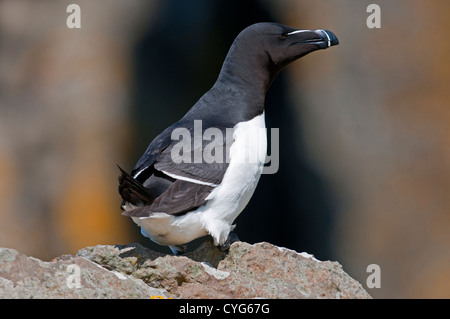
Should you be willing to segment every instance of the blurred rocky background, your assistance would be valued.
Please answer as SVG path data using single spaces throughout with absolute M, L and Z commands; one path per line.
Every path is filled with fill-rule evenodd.
M 276 175 L 264 175 L 248 207 L 237 220 L 237 233 L 241 240 L 252 243 L 262 241 L 313 254 L 320 260 L 338 260 L 350 275 L 364 284 L 368 275 L 366 266 L 377 263 L 381 269 L 381 288 L 367 289 L 374 298 L 450 298 L 450 42 L 445 39 L 450 26 L 450 3 L 445 0 L 354 1 L 350 0 L 254 0 L 250 1 L 200 0 L 185 2 L 173 0 L 100 0 L 94 1 L 0 0 L 0 245 L 46 260 L 96 244 L 125 244 L 138 241 L 153 248 L 129 219 L 120 215 L 120 199 L 117 193 L 117 163 L 130 171 L 151 140 L 163 129 L 180 118 L 214 82 L 229 46 L 240 30 L 255 22 L 272 21 L 307 29 L 325 28 L 333 31 L 341 41 L 339 46 L 312 54 L 290 65 L 274 82 L 266 101 L 267 126 L 280 128 L 280 169 Z M 366 24 L 367 5 L 378 3 L 381 9 L 381 29 L 369 29 Z M 67 7 L 72 2 L 81 7 L 81 29 L 66 28 Z

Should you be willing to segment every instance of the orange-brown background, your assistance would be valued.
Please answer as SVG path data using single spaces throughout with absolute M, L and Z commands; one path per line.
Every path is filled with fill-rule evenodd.
M 281 162 L 279 178 L 264 175 L 247 214 L 254 219 L 260 217 L 253 210 L 265 211 L 255 203 L 263 197 L 277 203 L 283 200 L 283 191 L 273 198 L 262 192 L 274 183 L 277 189 L 289 188 L 290 197 L 306 198 L 304 188 L 297 188 L 295 159 L 296 151 L 320 179 L 331 198 L 329 215 L 311 206 L 322 199 L 313 189 L 310 206 L 290 206 L 266 212 L 259 218 L 283 220 L 284 216 L 303 216 L 301 220 L 319 220 L 314 229 L 309 227 L 309 242 L 321 243 L 325 236 L 328 248 L 270 237 L 261 229 L 259 240 L 271 241 L 313 253 L 319 257 L 337 259 L 351 275 L 365 284 L 367 265 L 375 263 L 381 266 L 382 288 L 368 290 L 375 297 L 450 298 L 450 42 L 446 39 L 450 25 L 450 3 L 445 0 L 420 1 L 416 0 L 376 1 L 328 0 L 252 1 L 225 6 L 224 1 L 194 1 L 180 9 L 177 1 L 56 1 L 0 0 L 0 247 L 10 247 L 39 258 L 49 259 L 64 253 L 73 253 L 86 245 L 128 243 L 139 238 L 138 231 L 127 218 L 120 216 L 116 163 L 130 169 L 149 141 L 162 129 L 181 116 L 212 83 L 228 46 L 238 30 L 233 21 L 239 18 L 239 29 L 265 14 L 275 21 L 300 28 L 328 28 L 337 34 L 341 45 L 308 56 L 290 66 L 275 85 L 274 92 L 282 86 L 296 134 L 285 136 L 292 144 L 280 144 L 293 158 Z M 66 27 L 66 6 L 73 2 L 81 6 L 82 29 L 72 31 Z M 148 63 L 159 64 L 153 56 L 162 53 L 179 68 L 165 73 L 163 68 L 146 68 L 141 52 L 152 53 Z M 381 29 L 368 29 L 366 8 L 372 2 L 381 6 Z M 142 99 L 143 86 L 157 86 L 164 73 L 169 77 L 159 96 L 149 89 L 149 95 Z M 198 26 L 212 24 L 216 18 L 221 20 L 220 30 L 232 29 L 226 38 Z M 179 91 L 175 90 L 184 73 L 197 74 Z M 267 111 L 268 122 L 282 110 L 271 104 Z M 246 219 L 235 231 L 245 240 Z M 160 46 L 161 42 L 178 39 L 179 47 Z M 144 112 L 134 107 L 143 101 L 152 101 Z M 195 46 L 203 37 L 210 39 L 200 48 Z M 195 71 L 184 66 L 197 59 Z M 276 122 L 282 135 L 284 127 L 282 122 Z M 146 70 L 146 76 L 137 76 L 141 70 Z

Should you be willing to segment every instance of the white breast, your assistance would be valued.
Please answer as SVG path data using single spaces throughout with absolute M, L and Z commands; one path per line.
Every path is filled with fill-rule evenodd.
M 234 128 L 233 136 L 234 142 L 230 149 L 230 162 L 227 170 L 221 183 L 207 198 L 208 202 L 202 215 L 202 218 L 205 223 L 205 227 L 215 240 L 215 244 L 223 244 L 227 237 L 231 229 L 231 225 L 248 203 L 255 190 L 261 174 L 264 165 L 267 149 L 267 143 L 264 113 L 249 121 L 238 123 Z

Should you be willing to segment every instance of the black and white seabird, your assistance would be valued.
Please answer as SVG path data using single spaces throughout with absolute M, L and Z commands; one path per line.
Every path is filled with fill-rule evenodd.
M 199 237 L 211 235 L 216 246 L 227 247 L 230 233 L 234 228 L 233 222 L 249 202 L 259 180 L 265 161 L 267 146 L 265 129 L 264 106 L 266 92 L 279 71 L 289 63 L 311 52 L 338 44 L 338 38 L 329 30 L 300 30 L 274 23 L 257 23 L 246 28 L 237 36 L 230 48 L 216 82 L 180 120 L 167 128 L 153 140 L 130 174 L 121 169 L 119 180 L 119 192 L 122 198 L 123 215 L 130 216 L 141 229 L 142 234 L 160 245 L 169 246 L 175 254 L 184 252 L 186 244 Z M 231 138 L 227 139 L 215 136 L 214 145 L 222 151 L 227 160 L 210 162 L 196 155 L 206 150 L 207 142 L 195 143 L 195 128 L 201 124 L 201 136 L 210 129 L 220 130 L 225 138 L 231 129 Z M 198 160 L 174 161 L 172 151 L 180 141 L 173 138 L 174 129 L 183 129 L 191 134 L 194 141 L 187 158 Z M 248 138 L 256 130 L 262 134 L 256 139 Z M 242 161 L 243 153 L 254 160 Z

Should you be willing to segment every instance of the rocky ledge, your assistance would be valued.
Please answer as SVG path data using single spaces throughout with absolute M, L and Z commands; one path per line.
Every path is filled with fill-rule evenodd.
M 49 262 L 26 256 L 12 249 L 0 248 L 0 298 L 371 298 L 359 283 L 344 272 L 341 265 L 337 262 L 321 261 L 306 253 L 300 253 L 266 243 L 249 244 L 244 242 L 234 242 L 226 252 L 214 247 L 210 241 L 207 241 L 196 250 L 183 256 L 176 256 L 158 253 L 148 249 L 139 244 L 119 245 L 101 245 L 81 249 L 76 256 L 64 255 Z

